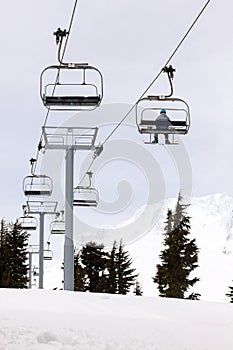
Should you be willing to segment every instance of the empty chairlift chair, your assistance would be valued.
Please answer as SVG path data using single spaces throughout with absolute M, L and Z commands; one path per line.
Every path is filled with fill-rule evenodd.
M 90 171 L 86 173 L 89 177 L 89 186 L 78 186 L 75 188 L 74 195 L 73 205 L 75 206 L 88 207 L 95 207 L 98 205 L 99 199 L 99 194 L 97 190 L 91 186 L 92 178 L 93 173 Z
M 26 215 L 19 218 L 18 221 L 19 224 L 22 229 L 28 231 L 32 231 L 37 229 L 38 223 L 37 219 L 34 216 Z
M 73 206 L 90 207 L 96 207 L 98 204 L 99 200 L 99 196 L 98 192 L 95 188 L 80 186 L 79 186 L 75 189 L 74 196 Z
M 44 252 L 44 260 L 49 261 L 51 261 L 53 258 L 53 252 L 49 249 L 45 249 Z
M 61 235 L 65 234 L 65 225 L 64 216 L 64 212 L 62 212 L 62 218 L 59 220 L 58 218 L 60 214 L 58 214 L 56 220 L 52 221 L 50 226 L 50 230 L 51 234 L 56 235 Z
M 40 85 L 40 91 L 43 104 L 49 109 L 58 111 L 75 110 L 93 110 L 99 106 L 103 97 L 103 78 L 101 72 L 96 68 L 87 64 L 73 63 L 75 64 L 68 64 L 63 66 L 55 65 L 45 68 L 41 74 Z M 48 82 L 50 74 L 46 74 L 52 71 L 56 71 L 55 76 L 59 76 L 59 82 L 52 83 Z M 54 77 L 52 79 L 54 82 Z
M 64 221 L 60 221 L 56 220 L 51 223 L 50 230 L 51 234 L 65 234 L 65 223 Z
M 51 249 L 50 248 L 50 242 L 47 242 L 47 247 L 48 248 L 44 249 L 44 260 L 49 261 L 51 261 L 53 258 L 53 253 Z
M 86 63 L 67 63 L 63 62 L 62 47 L 63 40 L 69 33 L 65 30 L 61 30 L 59 27 L 54 34 L 56 37 L 56 42 L 58 45 L 58 65 L 52 65 L 44 69 L 41 74 L 40 81 L 40 93 L 43 103 L 48 109 L 60 111 L 71 110 L 92 110 L 99 106 L 103 97 L 103 77 L 101 73 L 97 68 Z M 51 75 L 53 76 L 51 81 Z
M 27 196 L 38 196 L 36 197 L 45 196 L 51 196 L 53 188 L 53 184 L 52 180 L 49 176 L 43 175 L 30 175 L 26 177 L 25 177 L 23 182 L 23 186 L 24 194 Z

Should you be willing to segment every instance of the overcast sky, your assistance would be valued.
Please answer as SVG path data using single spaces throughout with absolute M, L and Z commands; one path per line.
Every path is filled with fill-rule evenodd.
M 163 66 L 190 25 L 206 2 L 202 0 L 165 0 L 161 1 L 109 0 L 80 0 L 78 6 L 66 53 L 66 61 L 73 61 L 87 62 L 99 68 L 104 76 L 104 103 L 108 105 L 115 103 L 125 105 L 118 120 L 122 118 L 125 112 L 139 97 Z M 57 48 L 52 33 L 59 27 L 67 30 L 74 2 L 70 0 L 63 1 L 59 0 L 39 1 L 24 0 L 17 2 L 9 0 L 0 3 L 1 29 L 0 41 L 1 47 L 1 130 L 0 146 L 1 176 L 0 189 L 1 197 L 0 210 L 1 216 L 12 221 L 21 214 L 21 207 L 25 200 L 22 189 L 22 180 L 29 172 L 29 158 L 35 157 L 42 126 L 46 113 L 39 96 L 39 77 L 42 70 L 48 65 L 56 63 Z M 198 196 L 219 192 L 226 192 L 233 195 L 231 150 L 233 145 L 231 119 L 233 69 L 232 71 L 233 48 L 232 34 L 233 30 L 233 2 L 224 0 L 211 2 L 198 22 L 171 62 L 176 69 L 174 81 L 174 96 L 185 99 L 189 104 L 191 111 L 191 126 L 189 134 L 182 138 L 182 152 L 184 152 L 184 165 L 192 168 L 191 195 Z M 173 159 L 164 163 L 162 159 L 164 153 L 169 158 L 169 151 L 159 151 L 143 144 L 141 135 L 129 137 L 155 157 L 158 167 L 162 173 L 164 188 L 164 197 L 175 196 L 179 188 L 179 170 Z M 108 166 L 104 177 L 100 156 L 96 170 L 101 175 L 95 179 L 100 189 L 102 178 L 107 190 L 118 187 L 112 181 L 120 182 L 121 178 L 107 176 L 113 169 Z M 51 113 L 47 124 L 54 126 L 59 125 L 73 116 L 68 113 Z M 165 76 L 161 76 L 156 85 L 150 90 L 150 94 L 162 93 L 158 88 L 164 86 Z M 127 139 L 127 130 L 122 129 L 122 135 L 119 131 L 112 140 Z M 123 179 L 133 183 L 130 169 Z M 39 160 L 45 163 L 51 155 L 41 155 Z M 98 123 L 98 118 L 93 116 L 93 123 Z M 144 203 L 141 197 L 137 208 Z M 92 116 L 87 116 L 89 124 L 92 120 Z M 125 166 L 121 163 L 115 165 L 119 168 Z M 111 129 L 111 125 L 106 128 L 107 134 Z M 116 157 L 123 157 L 122 150 Z M 139 187 L 135 189 L 132 184 L 132 191 L 137 191 Z M 102 200 L 112 201 L 107 197 Z

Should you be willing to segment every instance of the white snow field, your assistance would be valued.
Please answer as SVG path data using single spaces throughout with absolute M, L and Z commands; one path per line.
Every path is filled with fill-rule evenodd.
M 199 268 L 193 273 L 202 280 L 194 286 L 193 291 L 201 293 L 201 301 L 196 301 L 159 298 L 157 287 L 152 281 L 162 248 L 163 230 L 167 208 L 174 208 L 176 200 L 169 200 L 165 203 L 164 210 L 155 227 L 142 237 L 133 243 L 127 246 L 138 272 L 144 294 L 142 297 L 130 295 L 124 296 L 120 295 L 98 294 L 71 292 L 59 290 L 38 290 L 36 286 L 31 290 L 0 289 L 0 350 L 143 350 L 233 350 L 233 304 L 228 303 L 226 295 L 229 285 L 233 285 L 233 221 L 232 216 L 233 198 L 226 194 L 217 194 L 193 199 L 188 213 L 191 217 L 192 237 L 196 238 L 199 249 Z M 45 265 L 45 288 L 62 287 L 63 272 L 60 267 L 62 262 L 56 265 Z
M 24 290 L 0 289 L 0 350 L 7 350 L 136 350 L 233 350 L 233 305 L 228 303 L 222 303 L 199 301 L 195 301 L 150 297 L 129 296 L 44 290 Z

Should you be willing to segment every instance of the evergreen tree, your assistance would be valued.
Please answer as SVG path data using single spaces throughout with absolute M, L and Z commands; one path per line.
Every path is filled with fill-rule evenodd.
M 1 222 L 1 230 L 0 237 L 1 235 L 0 260 L 0 288 L 27 288 L 28 277 L 27 276 L 28 273 L 27 258 L 28 233 L 22 230 L 20 226 L 17 222 L 14 224 L 7 224 L 3 219 Z
M 87 284 L 87 290 L 91 292 L 105 292 L 106 282 L 106 278 L 105 271 L 107 262 L 107 258 L 108 254 L 103 251 L 104 246 L 101 244 L 97 244 L 94 242 L 88 242 L 82 249 L 80 257 L 81 257 L 81 262 L 84 268 L 86 277 Z
M 116 294 L 117 292 L 117 266 L 116 257 L 117 245 L 116 241 L 114 241 L 111 252 L 109 254 L 109 258 L 107 261 L 107 265 L 106 265 L 108 273 L 106 281 L 106 291 L 107 293 Z
M 232 286 L 228 286 L 229 290 L 228 294 L 227 292 L 226 295 L 227 296 L 230 298 L 230 303 L 233 303 L 233 287 Z
M 78 254 L 74 257 L 74 290 L 77 291 L 83 291 L 83 292 L 87 290 L 87 284 L 85 270 L 81 263 L 80 258 L 80 253 L 76 253 Z
M 195 239 L 189 240 L 190 228 L 190 217 L 187 215 L 186 210 L 188 206 L 182 203 L 182 197 L 179 193 L 174 215 L 172 214 L 171 210 L 168 210 L 166 224 L 164 232 L 164 244 L 165 248 L 160 255 L 161 263 L 157 265 L 157 271 L 153 281 L 158 284 L 158 287 L 161 297 L 185 298 L 185 292 L 199 280 L 197 277 L 189 278 L 190 273 L 198 266 L 198 249 L 196 245 Z M 191 294 L 189 298 L 197 298 L 200 294 Z
M 136 269 L 131 267 L 132 263 L 132 259 L 129 257 L 129 253 L 128 252 L 124 250 L 124 247 L 121 240 L 119 245 L 118 250 L 116 253 L 116 264 L 117 286 L 117 292 L 118 294 L 122 294 L 124 295 L 128 293 L 130 289 L 130 287 L 134 285 L 136 277 L 139 275 L 134 273 Z
M 140 283 L 137 281 L 136 281 L 134 289 L 134 294 L 137 296 L 142 296 L 143 293 L 142 290 Z
M 27 251 L 29 234 L 25 231 L 21 229 L 20 225 L 16 221 L 16 223 L 10 225 L 10 229 L 7 235 L 7 243 L 10 254 L 8 262 L 9 275 L 8 284 L 8 288 L 27 288 L 28 278 Z
M 135 280 L 138 275 L 134 273 L 135 269 L 131 267 L 132 261 L 127 251 L 125 251 L 121 240 L 119 248 L 115 240 L 112 247 L 112 250 L 108 253 L 104 251 L 104 246 L 91 241 L 85 245 L 77 256 L 75 256 L 74 263 L 74 280 L 75 290 L 95 292 L 102 292 L 114 294 L 127 294 L 131 286 L 135 284 Z
M 6 288 L 8 285 L 8 276 L 9 274 L 8 267 L 9 253 L 6 240 L 8 230 L 7 227 L 5 220 L 1 220 L 0 237 L 0 288 Z
M 192 293 L 185 299 L 194 300 L 200 300 L 200 296 L 202 296 L 198 293 Z
M 182 203 L 183 199 L 181 195 L 179 192 L 177 202 L 176 204 L 174 216 L 173 214 L 172 217 L 172 227 L 175 228 L 179 225 L 181 221 L 186 214 L 187 209 L 189 205 Z M 172 213 L 172 211 L 171 210 L 171 215 Z

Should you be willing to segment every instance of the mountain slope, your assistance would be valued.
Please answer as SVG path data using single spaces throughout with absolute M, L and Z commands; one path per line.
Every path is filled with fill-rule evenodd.
M 192 197 L 188 212 L 191 217 L 191 236 L 196 238 L 199 249 L 199 268 L 193 273 L 202 279 L 195 285 L 193 290 L 200 293 L 202 300 L 217 301 L 227 301 L 226 294 L 229 285 L 233 284 L 233 220 L 232 216 L 233 204 L 233 198 L 226 193 L 222 193 L 200 197 Z M 134 242 L 125 246 L 130 252 L 134 262 L 135 266 L 140 274 L 139 278 L 145 295 L 150 296 L 156 296 L 158 293 L 156 286 L 152 281 L 155 271 L 156 265 L 159 261 L 159 255 L 162 249 L 163 234 L 164 222 L 166 219 L 167 208 L 174 209 L 176 203 L 176 199 L 169 199 L 164 202 L 162 213 L 157 220 L 155 225 L 150 231 Z M 56 266 L 46 265 L 45 284 L 46 288 L 62 287 L 62 279 L 61 262 Z M 151 207 L 148 208 L 147 220 L 151 220 L 153 213 L 158 209 L 158 205 L 155 208 Z M 133 216 L 130 221 L 135 221 Z M 138 212 L 134 215 L 138 216 Z

